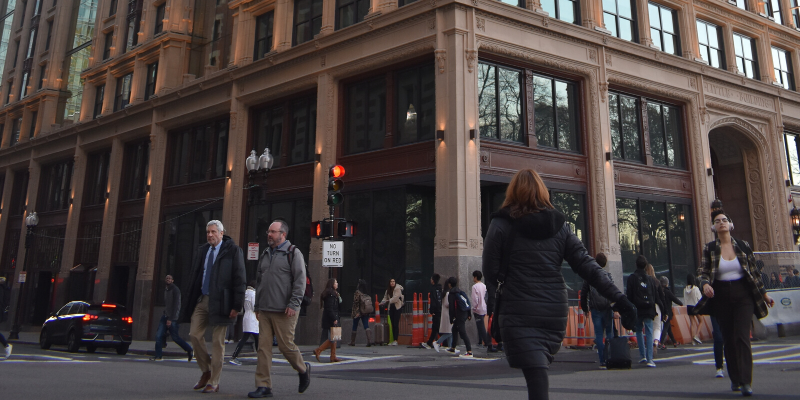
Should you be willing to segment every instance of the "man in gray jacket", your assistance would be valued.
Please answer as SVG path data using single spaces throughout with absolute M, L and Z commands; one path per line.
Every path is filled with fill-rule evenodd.
M 164 312 L 160 320 L 156 335 L 155 356 L 150 358 L 151 361 L 162 361 L 162 341 L 166 340 L 165 336 L 169 332 L 173 341 L 180 346 L 183 350 L 187 352 L 189 362 L 191 362 L 193 355 L 193 349 L 179 335 L 179 322 L 181 302 L 181 294 L 171 275 L 167 275 L 165 278 L 166 287 L 164 296 L 165 308 Z
M 302 299 L 305 291 L 306 275 L 304 258 L 301 252 L 286 239 L 289 229 L 288 225 L 283 220 L 275 220 L 270 226 L 268 232 L 268 249 L 262 253 L 258 269 L 257 278 L 256 301 L 254 307 L 259 324 L 258 362 L 255 376 L 256 390 L 247 394 L 249 398 L 272 397 L 271 380 L 272 348 L 271 343 L 273 335 L 277 338 L 279 349 L 286 359 L 299 374 L 299 393 L 303 393 L 310 385 L 310 364 L 304 361 L 300 352 L 294 342 L 294 335 Z

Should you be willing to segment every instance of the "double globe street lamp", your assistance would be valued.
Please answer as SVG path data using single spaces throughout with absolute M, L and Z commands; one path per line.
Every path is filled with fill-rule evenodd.
M 272 167 L 275 159 L 272 156 L 268 147 L 263 150 L 263 155 L 257 156 L 256 150 L 251 150 L 250 156 L 247 157 L 246 162 L 246 167 L 249 173 L 249 186 L 253 188 L 256 174 L 262 170 L 264 179 L 266 178 L 266 175 Z
M 8 338 L 18 340 L 19 338 L 20 326 L 23 319 L 23 302 L 25 290 L 25 282 L 27 279 L 27 266 L 29 262 L 29 251 L 32 246 L 34 235 L 34 231 L 39 222 L 39 218 L 36 212 L 32 212 L 25 219 L 27 229 L 25 245 L 25 257 L 22 270 L 19 274 L 24 278 L 20 280 L 19 292 L 14 322 L 14 324 Z

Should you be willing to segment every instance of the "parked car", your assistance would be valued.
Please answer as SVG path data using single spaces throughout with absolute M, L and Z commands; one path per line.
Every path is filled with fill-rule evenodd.
M 97 348 L 115 348 L 118 355 L 126 355 L 132 340 L 132 318 L 122 305 L 109 303 L 93 304 L 82 301 L 74 301 L 66 304 L 57 312 L 53 313 L 43 324 L 40 336 L 40 348 L 49 349 L 52 344 L 66 344 L 69 352 L 77 352 L 81 346 L 86 346 L 87 351 L 91 353 L 95 352 Z

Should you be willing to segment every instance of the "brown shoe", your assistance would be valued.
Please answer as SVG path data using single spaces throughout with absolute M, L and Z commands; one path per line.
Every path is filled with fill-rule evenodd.
M 313 352 L 317 360 L 317 362 L 321 362 L 320 360 L 320 356 L 321 350 L 322 349 L 318 348 L 314 350 L 313 351 Z
M 205 386 L 201 393 L 214 393 L 219 391 L 219 385 L 213 385 L 209 384 Z
M 200 379 L 199 380 L 193 388 L 195 390 L 203 389 L 207 384 L 208 380 L 209 381 L 211 374 L 210 370 L 202 374 Z

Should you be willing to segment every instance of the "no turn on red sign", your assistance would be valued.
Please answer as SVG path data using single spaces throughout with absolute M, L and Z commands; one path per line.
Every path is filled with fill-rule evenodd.
M 322 267 L 343 267 L 343 241 L 323 241 L 323 252 Z

